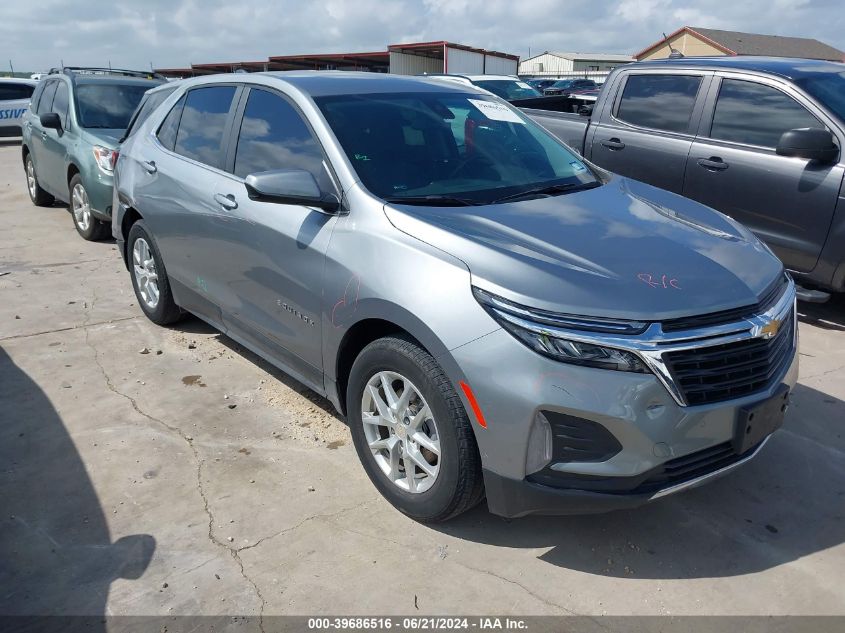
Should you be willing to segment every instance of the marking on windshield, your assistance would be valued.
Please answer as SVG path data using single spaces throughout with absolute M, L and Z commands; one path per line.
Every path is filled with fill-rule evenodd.
M 653 288 L 674 289 L 681 290 L 680 282 L 675 278 L 671 278 L 665 274 L 658 276 L 646 273 L 639 273 L 637 276 L 639 279 Z

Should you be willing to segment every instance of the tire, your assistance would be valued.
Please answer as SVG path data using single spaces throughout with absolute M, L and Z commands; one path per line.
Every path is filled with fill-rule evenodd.
M 27 184 L 28 192 L 32 202 L 36 206 L 44 207 L 51 206 L 54 201 L 54 197 L 41 188 L 38 182 L 37 177 L 31 155 L 28 153 L 24 160 L 25 173 L 27 180 Z
M 164 264 L 156 244 L 143 220 L 139 220 L 131 226 L 127 241 L 127 253 L 130 275 L 138 304 L 149 319 L 159 325 L 165 325 L 173 323 L 181 319 L 184 314 L 176 304 L 173 298 Z M 150 288 L 148 283 L 143 285 L 147 288 L 146 293 L 142 291 L 140 278 L 144 276 L 138 271 L 138 267 L 148 272 L 152 272 L 157 275 L 156 284 L 157 297 L 154 303 L 150 299 Z M 138 265 L 146 254 L 148 261 L 152 261 L 153 267 Z M 136 254 L 135 244 L 139 243 L 139 253 Z
M 397 335 L 376 340 L 363 349 L 353 364 L 347 387 L 348 422 L 356 450 L 364 468 L 376 488 L 397 509 L 415 520 L 426 522 L 443 522 L 473 508 L 485 497 L 480 457 L 471 423 L 455 389 L 433 357 L 412 339 Z M 390 387 L 394 394 L 400 396 L 409 385 L 419 397 L 412 396 L 416 404 L 408 415 L 400 414 L 397 418 L 417 418 L 422 404 L 427 404 L 432 418 L 419 426 L 403 424 L 405 429 L 364 422 L 364 406 L 369 420 L 385 420 L 380 416 L 369 415 L 376 405 L 367 384 L 380 385 L 379 378 L 389 374 L 388 383 L 402 388 L 401 393 Z M 399 444 L 400 455 L 408 445 L 419 456 L 425 454 L 429 468 L 437 468 L 436 476 L 432 477 L 421 467 L 415 467 L 409 483 L 403 457 L 401 466 L 390 458 L 392 449 L 386 448 L 380 451 L 378 458 L 371 448 L 370 442 Z M 425 451 L 426 445 L 414 441 L 411 435 L 418 438 L 415 428 L 424 430 L 429 442 L 439 442 L 439 456 Z M 403 475 L 394 480 L 384 469 Z
M 72 216 L 75 227 L 80 236 L 89 241 L 98 241 L 110 237 L 111 227 L 110 223 L 99 220 L 91 212 L 86 189 L 79 174 L 75 174 L 71 179 L 69 185 L 69 205 L 68 209 Z

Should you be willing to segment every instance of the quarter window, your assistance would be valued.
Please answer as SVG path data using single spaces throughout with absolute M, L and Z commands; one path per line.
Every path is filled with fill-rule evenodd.
M 193 160 L 218 168 L 222 166 L 222 143 L 229 110 L 236 90 L 234 86 L 214 86 L 194 89 L 188 92 L 179 125 L 174 151 Z
M 310 172 L 318 181 L 324 190 L 331 190 L 331 182 L 324 166 L 323 154 L 319 144 L 295 108 L 282 97 L 260 89 L 251 89 L 249 95 L 239 133 L 234 168 L 235 175 L 242 177 L 252 173 L 283 169 L 300 169 Z
M 658 74 L 648 75 L 634 75 L 628 77 L 616 115 L 617 119 L 642 127 L 680 133 L 687 132 L 696 98 L 701 82 L 700 76 L 667 75 Z
M 142 124 L 143 124 L 153 111 L 166 100 L 175 89 L 175 87 L 168 89 L 164 89 L 151 93 L 147 94 L 139 105 L 128 127 L 124 137 L 127 138 Z
M 44 91 L 41 96 L 36 114 L 41 114 L 50 112 L 57 87 L 59 81 L 50 81 L 45 87 Z
M 822 124 L 802 106 L 789 96 L 772 87 L 748 81 L 729 79 L 723 79 L 714 113 L 710 136 L 716 139 L 770 148 L 775 148 L 784 132 L 797 128 L 824 128 Z
M 172 108 L 162 123 L 158 131 L 157 136 L 163 146 L 172 151 L 174 148 L 180 120 L 185 102 L 185 96 L 183 95 Z

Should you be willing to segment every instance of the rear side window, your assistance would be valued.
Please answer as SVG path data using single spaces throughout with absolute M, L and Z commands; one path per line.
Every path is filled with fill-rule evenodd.
M 58 81 L 51 81 L 46 85 L 43 93 L 42 94 L 38 105 L 37 114 L 41 114 L 50 112 L 57 87 Z
M 770 148 L 775 148 L 782 134 L 787 131 L 797 128 L 823 128 L 823 124 L 791 97 L 772 87 L 747 81 L 723 78 L 715 108 L 711 130 L 711 138 Z
M 34 90 L 34 86 L 26 84 L 12 83 L 0 83 L 0 101 L 15 100 L 21 100 L 30 99 Z
M 50 111 L 57 113 L 61 121 L 63 129 L 67 129 L 67 119 L 69 103 L 69 94 L 67 84 L 62 81 L 58 85 Z
M 195 89 L 188 92 L 178 129 L 174 151 L 182 155 L 205 164 L 216 167 L 222 167 L 222 142 L 228 114 L 236 90 L 234 86 L 215 86 Z
M 633 74 L 628 77 L 616 115 L 616 119 L 641 127 L 674 132 L 687 132 L 701 80 L 700 76 L 648 75 L 639 75 Z
M 183 95 L 172 108 L 162 123 L 158 131 L 157 136 L 163 146 L 172 151 L 174 148 L 180 120 L 186 98 Z
M 172 89 L 163 89 L 159 91 L 147 94 L 137 108 L 123 138 L 127 138 L 132 134 L 134 130 L 141 126 L 157 107 L 166 100 L 175 89 L 175 85 Z
M 235 175 L 243 178 L 249 174 L 281 169 L 301 169 L 310 172 L 325 190 L 331 190 L 331 184 L 323 164 L 323 154 L 320 146 L 296 109 L 281 96 L 259 89 L 251 89 L 240 128 L 237 145 L 234 170 Z

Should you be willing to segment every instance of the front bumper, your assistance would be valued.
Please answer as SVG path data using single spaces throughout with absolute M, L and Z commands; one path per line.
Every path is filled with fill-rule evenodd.
M 795 348 L 768 388 L 734 400 L 694 406 L 681 406 L 656 376 L 575 366 L 545 358 L 528 349 L 501 329 L 451 352 L 486 419 L 486 429 L 476 425 L 476 436 L 483 463 L 488 505 L 492 513 L 512 518 L 529 514 L 574 514 L 602 512 L 638 506 L 671 493 L 695 486 L 727 473 L 753 458 L 762 446 L 762 442 L 742 455 L 733 454 L 731 447 L 740 410 L 776 395 L 783 385 L 791 389 L 797 381 L 798 357 Z M 598 450 L 582 462 L 573 451 L 563 455 L 556 447 L 549 462 L 540 468 L 532 458 L 532 432 L 538 412 L 564 420 L 579 420 L 575 434 L 589 434 Z M 679 470 L 678 464 L 695 461 L 700 455 L 709 457 L 694 468 Z M 678 473 L 677 478 L 664 475 L 669 472 Z M 612 439 L 602 440 L 602 432 Z

